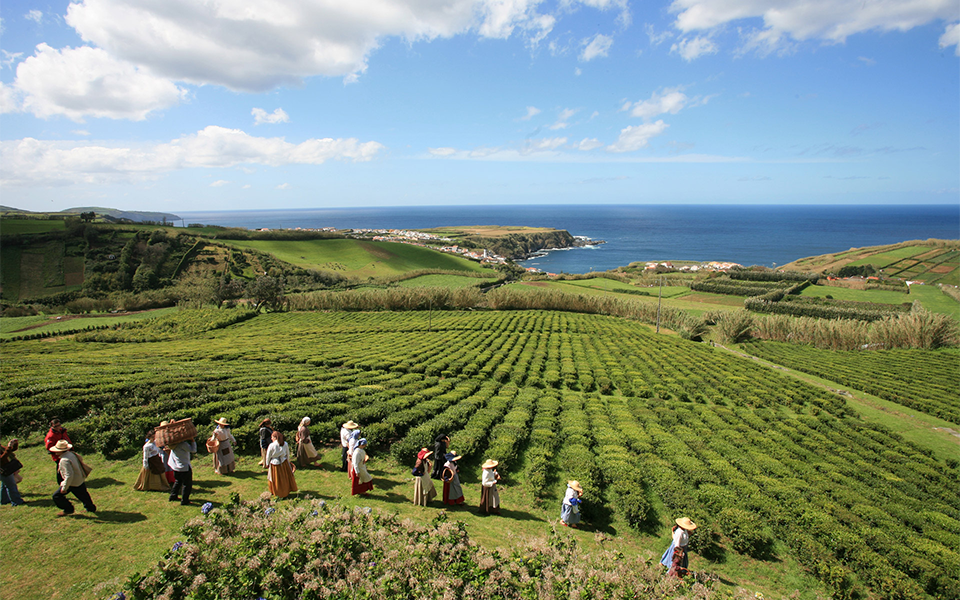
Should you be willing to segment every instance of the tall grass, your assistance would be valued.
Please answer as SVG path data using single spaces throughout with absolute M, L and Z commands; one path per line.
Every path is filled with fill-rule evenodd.
M 478 307 L 482 302 L 482 295 L 477 288 L 467 288 L 453 289 L 438 287 L 434 288 L 409 288 L 365 289 L 333 292 L 324 291 L 290 295 L 287 299 L 290 310 L 311 311 L 400 311 L 423 310 L 462 310 Z
M 813 345 L 818 348 L 836 350 L 852 350 L 864 348 L 917 348 L 932 349 L 960 344 L 960 329 L 956 321 L 947 316 L 923 310 L 917 310 L 910 313 L 887 317 L 873 322 L 839 319 L 818 319 L 807 317 L 796 318 L 785 315 L 754 315 L 753 336 L 760 339 Z

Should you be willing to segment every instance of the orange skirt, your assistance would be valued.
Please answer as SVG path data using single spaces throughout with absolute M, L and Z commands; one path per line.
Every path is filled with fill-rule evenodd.
M 268 488 L 270 493 L 279 498 L 285 498 L 292 492 L 297 492 L 298 489 L 290 461 L 285 461 L 279 465 L 269 465 Z

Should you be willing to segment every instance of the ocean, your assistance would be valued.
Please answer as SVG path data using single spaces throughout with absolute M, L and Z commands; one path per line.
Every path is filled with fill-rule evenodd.
M 946 205 L 579 205 L 368 207 L 202 212 L 181 212 L 182 222 L 248 228 L 374 228 L 423 229 L 444 226 L 505 225 L 555 228 L 605 243 L 582 248 L 556 250 L 520 263 L 549 272 L 583 273 L 608 270 L 637 261 L 664 260 L 726 261 L 771 267 L 809 256 L 839 252 L 855 247 L 890 244 L 908 240 L 933 238 L 960 239 L 960 204 Z

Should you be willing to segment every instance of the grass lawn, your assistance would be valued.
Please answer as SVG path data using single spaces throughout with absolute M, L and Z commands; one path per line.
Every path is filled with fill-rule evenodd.
M 432 274 L 430 275 L 424 275 L 402 281 L 397 284 L 401 287 L 441 287 L 455 289 L 466 288 L 489 283 L 495 282 L 497 278 L 482 278 L 444 274 Z
M 319 240 L 284 241 L 237 241 L 231 240 L 223 242 L 238 247 L 253 249 L 272 254 L 279 259 L 299 267 L 309 269 L 333 271 L 345 276 L 361 278 L 392 276 L 416 270 L 431 269 L 476 272 L 484 272 L 485 268 L 477 262 L 425 248 L 408 244 L 347 239 L 323 239 Z
M 227 503 L 232 492 L 251 500 L 268 490 L 265 474 L 256 464 L 257 457 L 239 455 L 237 472 L 227 477 L 213 473 L 210 456 L 204 451 L 194 457 L 193 507 L 168 502 L 165 492 L 137 492 L 133 488 L 142 460 L 107 461 L 98 456 L 84 457 L 94 468 L 88 486 L 99 513 L 89 514 L 70 496 L 77 510 L 74 516 L 57 519 L 51 496 L 56 487 L 53 463 L 43 448 L 41 435 L 34 434 L 16 455 L 24 463 L 24 481 L 18 486 L 28 505 L 20 507 L 1 507 L 7 540 L 17 540 L 17 561 L 9 560 L 0 574 L 0 599 L 6 600 L 107 598 L 120 589 L 127 577 L 155 565 L 180 537 L 179 528 L 188 520 L 201 515 L 200 507 L 208 501 L 217 506 Z M 478 515 L 480 457 L 464 466 L 462 477 L 467 505 L 447 510 L 451 518 L 464 521 L 473 540 L 488 548 L 508 548 L 525 539 L 544 538 L 555 528 L 575 539 L 584 549 L 596 549 L 599 532 L 617 538 L 607 541 L 628 556 L 644 556 L 655 562 L 669 543 L 670 531 L 666 521 L 656 535 L 642 535 L 615 520 L 597 528 L 588 523 L 575 531 L 558 526 L 560 494 L 540 506 L 535 506 L 530 486 L 504 472 L 500 489 L 502 516 Z M 368 498 L 350 496 L 347 475 L 339 471 L 340 448 L 328 447 L 319 466 L 296 472 L 299 493 L 282 502 L 295 502 L 297 497 L 310 496 L 350 507 L 367 506 L 417 521 L 428 521 L 443 508 L 437 499 L 428 507 L 415 507 L 411 501 L 413 485 L 408 466 L 399 466 L 392 459 L 371 455 L 370 469 L 376 487 Z M 729 592 L 741 586 L 770 598 L 786 598 L 796 589 L 804 590 L 796 598 L 813 600 L 824 593 L 820 585 L 791 559 L 764 562 L 729 554 L 725 562 L 714 564 L 692 553 L 691 568 L 718 574 Z M 56 562 L 56 577 L 51 577 L 52 557 L 66 546 L 75 549 L 68 560 Z
M 864 258 L 848 263 L 853 266 L 857 266 L 871 264 L 883 267 L 903 259 L 926 253 L 934 249 L 932 246 L 908 246 L 874 254 Z
M 884 290 L 860 290 L 831 286 L 810 285 L 803 290 L 800 295 L 808 297 L 824 298 L 828 295 L 837 300 L 880 303 L 885 304 L 900 304 L 912 302 L 912 289 L 911 294 Z
M 960 320 L 960 304 L 955 300 L 941 291 L 939 287 L 934 285 L 913 285 L 910 289 L 910 298 L 919 300 L 925 309 L 934 312 L 948 315 Z
M 662 300 L 663 306 L 685 310 L 697 316 L 709 311 L 724 310 L 735 310 L 743 307 L 743 297 L 706 293 L 692 293 L 688 287 L 680 286 L 664 286 Z M 603 295 L 625 300 L 656 304 L 658 300 L 658 287 L 642 288 L 628 285 L 629 289 L 648 291 L 650 295 L 622 294 L 586 286 L 573 284 L 602 280 L 600 279 L 577 281 L 539 281 L 523 282 L 511 289 L 553 289 L 567 293 L 591 295 Z
M 50 316 L 42 315 L 0 319 L 0 338 L 7 338 L 25 334 L 42 333 L 54 333 L 64 331 L 75 331 L 88 326 L 115 325 L 121 323 L 143 320 L 177 312 L 180 308 L 174 307 L 124 314 L 107 313 L 87 315 L 54 315 Z M 46 321 L 44 325 L 24 330 L 24 328 Z

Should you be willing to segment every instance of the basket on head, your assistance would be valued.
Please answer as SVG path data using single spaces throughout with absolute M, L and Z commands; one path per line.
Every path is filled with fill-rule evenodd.
M 197 434 L 197 430 L 192 422 L 192 418 L 188 418 L 177 421 L 172 421 L 167 424 L 156 428 L 155 437 L 155 443 L 159 446 L 165 446 L 169 447 L 177 444 L 183 441 L 195 438 Z

